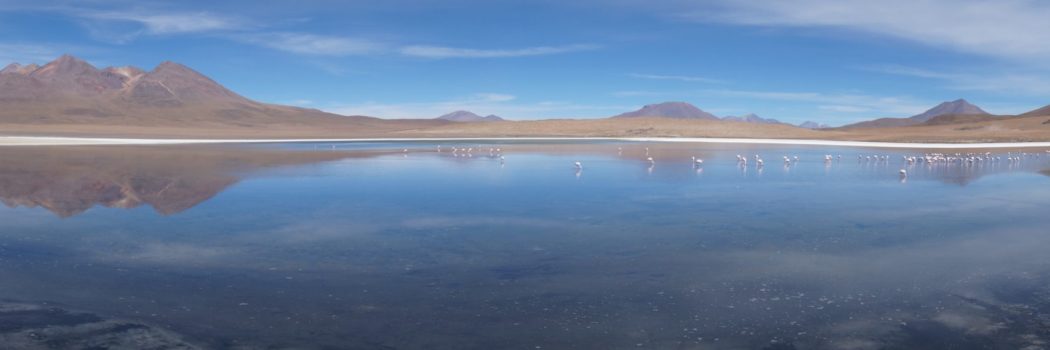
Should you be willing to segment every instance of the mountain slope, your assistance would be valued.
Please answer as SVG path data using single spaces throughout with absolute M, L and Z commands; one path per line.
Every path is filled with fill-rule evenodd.
M 495 115 L 491 115 L 483 117 L 469 111 L 459 110 L 441 116 L 435 119 L 457 122 L 480 122 L 503 121 L 504 119 Z
M 1023 116 L 1050 116 L 1050 105 L 1048 105 L 1038 109 L 1021 114 Z
M 65 55 L 42 66 L 12 64 L 0 71 L 0 123 L 46 125 L 113 125 L 143 127 L 233 127 L 244 128 L 288 126 L 304 127 L 327 126 L 351 126 L 374 122 L 375 118 L 359 117 L 345 117 L 316 110 L 262 103 L 248 99 L 231 91 L 209 78 L 185 66 L 167 61 L 150 71 L 132 67 L 110 67 L 99 69 L 76 57 Z
M 991 115 L 979 107 L 970 103 L 964 99 L 958 99 L 953 101 L 944 102 L 920 114 L 905 118 L 882 118 L 848 125 L 843 128 L 889 127 L 920 125 L 936 117 L 950 115 Z
M 640 109 L 635 111 L 624 113 L 610 118 L 627 118 L 650 117 L 659 117 L 677 119 L 721 120 L 719 118 L 709 113 L 702 110 L 691 104 L 683 102 L 664 102 L 664 103 L 645 105 Z

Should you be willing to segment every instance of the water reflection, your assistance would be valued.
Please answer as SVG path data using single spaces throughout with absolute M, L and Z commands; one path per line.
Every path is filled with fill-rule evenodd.
M 183 151 L 155 150 L 107 155 L 94 150 L 68 155 L 31 154 L 3 173 L 10 175 L 22 168 L 56 186 L 82 178 L 115 179 L 158 178 L 125 183 L 180 183 L 208 194 L 176 198 L 211 198 L 178 215 L 166 216 L 130 210 L 90 210 L 64 221 L 38 208 L 0 208 L 0 280 L 0 298 L 20 301 L 0 304 L 0 341 L 14 339 L 36 345 L 30 334 L 82 334 L 76 344 L 89 344 L 97 333 L 132 340 L 144 329 L 165 344 L 191 344 L 205 348 L 480 348 L 727 349 L 1040 348 L 1050 340 L 1050 237 L 1046 233 L 1050 188 L 1046 159 L 1033 157 L 1016 168 L 909 167 L 907 183 L 899 183 L 900 156 L 916 152 L 878 152 L 892 159 L 875 165 L 852 161 L 874 150 L 637 144 L 499 144 L 505 164 L 483 144 L 456 146 L 483 152 L 468 158 L 424 143 L 355 149 L 351 146 L 314 151 L 301 145 Z M 736 154 L 771 159 L 760 173 L 755 164 L 739 165 Z M 138 186 L 136 198 L 166 198 L 158 186 Z M 81 185 L 56 188 L 57 192 L 82 191 Z M 116 170 L 102 172 L 86 165 L 97 163 Z M 784 170 L 776 164 L 784 155 L 792 158 Z M 576 160 L 587 168 L 569 173 Z M 844 157 L 825 163 L 827 152 Z M 76 333 L 90 326 L 104 331 Z M 44 305 L 60 310 L 43 314 Z
M 80 214 L 97 205 L 112 208 L 132 208 L 147 205 L 163 215 L 176 214 L 204 202 L 240 180 L 242 175 L 268 168 L 324 161 L 376 153 L 314 152 L 267 150 L 244 148 L 202 147 L 83 147 L 79 148 L 1 148 L 0 154 L 0 200 L 9 207 L 43 208 L 63 218 Z

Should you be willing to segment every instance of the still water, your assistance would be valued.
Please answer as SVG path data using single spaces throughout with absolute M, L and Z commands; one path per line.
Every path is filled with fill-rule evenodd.
M 1050 154 L 1042 150 L 997 151 L 975 162 L 909 164 L 901 157 L 921 155 L 929 151 L 815 147 L 621 143 L 521 143 L 479 144 L 433 143 L 378 143 L 239 146 L 0 148 L 0 259 L 0 347 L 41 349 L 346 348 L 375 349 L 880 349 L 884 348 L 1041 349 L 1050 347 Z

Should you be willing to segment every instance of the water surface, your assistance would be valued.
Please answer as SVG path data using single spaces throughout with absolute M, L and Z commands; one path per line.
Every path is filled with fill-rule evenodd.
M 468 144 L 451 142 L 234 146 L 20 148 L 0 149 L 0 265 L 0 342 L 22 347 L 207 348 L 521 349 L 630 348 L 714 349 L 1045 348 L 1050 338 L 1050 179 L 1050 157 L 1042 150 L 995 151 L 999 160 L 946 164 L 905 163 L 902 159 L 925 151 L 813 147 L 620 143 L 532 143 Z M 753 159 L 742 167 L 736 155 Z

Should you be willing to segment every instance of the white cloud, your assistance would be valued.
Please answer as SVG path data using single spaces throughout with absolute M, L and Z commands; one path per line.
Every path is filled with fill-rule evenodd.
M 19 63 L 26 64 L 35 63 L 42 64 L 50 61 L 58 57 L 63 53 L 54 47 L 44 45 L 26 44 L 0 43 L 0 68 L 10 63 Z
M 650 97 L 665 96 L 670 94 L 665 92 L 649 91 L 633 90 L 629 90 L 627 91 L 617 91 L 612 93 L 613 96 L 618 97 Z
M 418 45 L 404 46 L 398 51 L 402 54 L 407 56 L 438 59 L 449 58 L 495 58 L 518 57 L 547 55 L 567 53 L 592 50 L 599 48 L 597 45 L 581 44 L 579 45 L 555 46 L 547 46 L 512 49 L 487 49 L 459 48 L 438 46 Z
M 721 83 L 720 80 L 702 77 L 689 76 L 673 75 L 666 75 L 644 74 L 633 73 L 628 76 L 641 79 L 662 80 L 674 80 L 688 82 L 715 83 Z
M 386 45 L 370 40 L 344 37 L 328 36 L 300 33 L 277 32 L 277 33 L 242 34 L 233 35 L 229 37 L 239 41 L 269 48 L 293 53 L 310 55 L 333 56 L 360 55 L 381 53 L 388 49 Z
M 922 78 L 942 81 L 946 89 L 965 91 L 982 91 L 1013 95 L 1021 94 L 1025 95 L 1044 96 L 1050 95 L 1050 81 L 1045 74 L 1037 72 L 976 72 L 972 70 L 965 72 L 951 72 L 937 71 L 919 68 L 895 65 L 865 68 L 867 70 L 889 74 Z
M 707 5 L 696 7 L 682 16 L 689 19 L 744 25 L 806 27 L 835 27 L 883 35 L 936 47 L 945 48 L 987 56 L 1035 61 L 1050 58 L 1050 19 L 1050 2 L 1025 0 L 889 0 L 877 1 L 855 0 L 804 0 L 792 1 L 770 0 L 723 1 L 713 6 Z
M 473 95 L 475 98 L 482 101 L 493 102 L 503 102 L 510 101 L 516 99 L 516 96 L 507 94 L 491 93 L 481 93 Z
M 872 110 L 869 108 L 857 106 L 837 105 L 821 105 L 816 108 L 825 111 L 837 112 L 848 113 L 856 113 L 869 112 Z
M 245 21 L 226 16 L 222 16 L 206 12 L 188 13 L 156 13 L 134 12 L 95 12 L 83 11 L 75 13 L 77 16 L 89 19 L 102 20 L 135 22 L 143 26 L 149 34 L 173 34 L 206 32 L 241 29 L 247 25 Z

